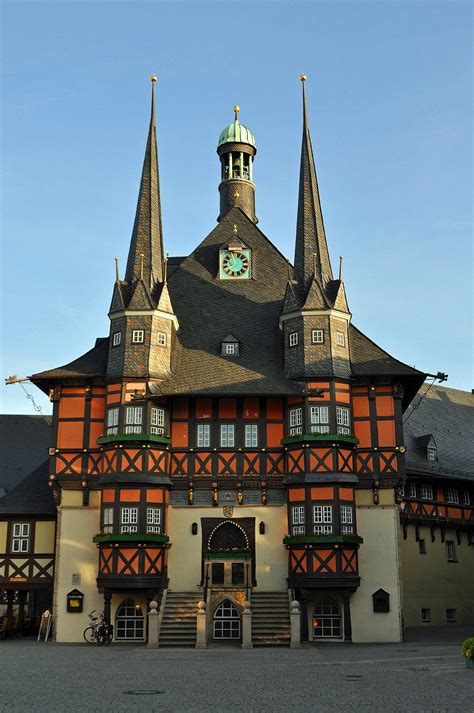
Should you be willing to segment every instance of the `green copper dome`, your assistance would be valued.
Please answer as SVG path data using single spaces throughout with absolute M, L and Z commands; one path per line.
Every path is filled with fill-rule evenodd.
M 223 144 L 231 142 L 248 144 L 256 149 L 256 141 L 252 132 L 237 120 L 236 120 L 227 126 L 220 134 L 218 144 L 218 148 Z

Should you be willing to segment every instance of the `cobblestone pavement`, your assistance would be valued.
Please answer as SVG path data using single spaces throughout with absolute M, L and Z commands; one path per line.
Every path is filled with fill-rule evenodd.
M 235 648 L 213 648 L 203 651 L 169 649 L 151 650 L 141 647 L 114 644 L 108 648 L 20 640 L 0 642 L 0 711 L 39 711 L 58 712 L 95 711 L 120 713 L 124 711 L 197 712 L 296 712 L 303 711 L 337 713 L 359 711 L 396 712 L 474 712 L 474 670 L 468 670 L 456 644 L 330 645 L 306 648 L 296 651 L 285 649 L 257 649 L 246 651 Z

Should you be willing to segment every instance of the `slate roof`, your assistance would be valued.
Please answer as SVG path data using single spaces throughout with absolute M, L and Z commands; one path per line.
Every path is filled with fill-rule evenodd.
M 94 347 L 83 355 L 69 363 L 65 365 L 32 375 L 29 379 L 45 391 L 47 391 L 47 384 L 54 380 L 82 378 L 104 378 L 107 365 L 109 338 L 105 338 L 98 338 Z
M 0 498 L 0 515 L 32 515 L 37 516 L 50 515 L 55 516 L 56 512 L 56 507 L 48 484 L 49 480 L 49 460 L 45 460 L 44 462 L 28 475 L 9 492 L 4 497 Z
M 474 480 L 474 394 L 468 392 L 441 386 L 432 386 L 424 385 L 405 414 L 405 443 L 407 447 L 407 471 L 425 473 L 430 475 Z M 425 447 L 420 447 L 420 442 L 416 439 L 431 434 L 436 442 L 438 461 L 428 461 Z M 415 408 L 422 394 L 426 394 L 419 407 Z
M 0 415 L 0 487 L 9 492 L 28 475 L 47 459 L 51 440 L 51 417 L 31 415 Z

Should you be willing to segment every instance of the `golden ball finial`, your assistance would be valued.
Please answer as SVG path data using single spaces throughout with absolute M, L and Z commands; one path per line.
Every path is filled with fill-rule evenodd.
M 157 78 L 158 79 L 156 75 L 151 75 L 150 77 L 150 81 L 153 83 L 157 82 Z
M 304 82 L 307 80 L 307 75 L 303 74 L 300 75 L 300 79 L 303 83 Z
M 234 105 L 233 109 L 235 114 L 235 119 L 237 122 L 238 118 L 238 114 L 240 110 L 240 107 L 238 105 Z

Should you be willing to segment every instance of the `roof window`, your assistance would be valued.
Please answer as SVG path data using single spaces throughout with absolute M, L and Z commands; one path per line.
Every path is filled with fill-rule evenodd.
M 221 356 L 240 356 L 240 346 L 239 342 L 233 335 L 229 334 L 221 343 Z

